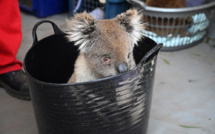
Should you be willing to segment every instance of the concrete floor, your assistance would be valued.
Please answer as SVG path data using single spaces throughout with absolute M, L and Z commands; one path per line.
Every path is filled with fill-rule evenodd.
M 149 122 L 149 127 L 148 134 L 215 134 L 215 48 L 205 43 L 200 43 L 198 45 L 188 49 L 172 52 L 159 52 L 158 60 L 151 110 L 151 114 Z M 31 103 L 30 101 L 19 100 L 8 95 L 3 88 L 0 88 L 0 134 L 38 134 L 37 128 Z M 26 53 L 32 44 L 32 29 L 35 23 L 42 20 L 25 13 L 22 13 L 22 22 L 23 38 L 21 47 L 18 53 L 17 58 L 22 61 Z M 63 31 L 66 31 L 65 19 L 68 14 L 59 14 L 61 15 L 56 15 L 46 18 L 46 19 L 54 21 Z M 44 25 L 38 29 L 39 40 L 53 33 L 52 29 L 50 25 Z M 194 126 L 198 128 L 189 128 L 180 126 L 180 125 L 190 126 Z M 168 65 L 165 60 L 169 61 Z

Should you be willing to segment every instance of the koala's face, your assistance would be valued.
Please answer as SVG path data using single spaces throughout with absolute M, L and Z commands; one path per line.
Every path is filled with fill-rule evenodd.
M 92 17 L 86 13 L 79 14 L 75 16 L 75 18 L 68 22 L 71 30 L 68 37 L 70 41 L 74 41 L 75 45 L 79 45 L 80 53 L 84 54 L 86 61 L 89 65 L 92 71 L 97 74 L 100 78 L 105 77 L 113 75 L 130 70 L 134 67 L 133 54 L 133 47 L 142 36 L 142 30 L 144 30 L 144 24 L 140 22 L 141 16 L 137 14 L 137 10 L 130 10 L 116 17 L 116 18 L 108 20 L 97 20 Z
M 95 25 L 96 29 L 95 30 L 96 37 L 93 42 L 92 46 L 88 48 L 86 52 L 84 52 L 85 57 L 93 72 L 97 73 L 97 75 L 102 75 L 99 77 L 105 77 L 117 74 L 121 72 L 124 72 L 131 69 L 131 66 L 133 58 L 133 46 L 130 39 L 130 35 L 126 32 L 124 28 L 114 20 L 105 20 L 101 21 L 98 21 Z

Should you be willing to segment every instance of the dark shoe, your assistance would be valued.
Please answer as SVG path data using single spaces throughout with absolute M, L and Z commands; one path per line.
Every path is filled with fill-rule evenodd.
M 0 85 L 3 86 L 8 93 L 12 96 L 20 99 L 30 100 L 30 95 L 25 73 L 24 74 L 23 70 L 17 70 L 19 71 L 14 71 L 3 74 L 0 75 Z

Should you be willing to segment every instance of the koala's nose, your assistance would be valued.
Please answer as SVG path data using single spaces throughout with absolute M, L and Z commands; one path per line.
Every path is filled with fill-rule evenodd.
M 128 65 L 126 63 L 122 63 L 118 65 L 118 69 L 119 73 L 122 73 L 128 71 Z

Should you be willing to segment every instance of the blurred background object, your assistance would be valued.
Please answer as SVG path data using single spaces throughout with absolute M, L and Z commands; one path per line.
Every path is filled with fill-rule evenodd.
M 22 10 L 27 12 L 38 17 L 39 18 L 43 18 L 48 16 L 65 12 L 69 12 L 69 16 L 74 16 L 75 13 L 79 13 L 85 11 L 89 13 L 97 19 L 110 19 L 123 12 L 130 8 L 138 8 L 143 12 L 144 16 L 144 20 L 148 25 L 147 31 L 143 31 L 143 34 L 159 43 L 164 43 L 162 50 L 178 50 L 193 46 L 204 40 L 205 37 L 208 36 L 215 39 L 213 30 L 215 26 L 214 22 L 215 2 L 214 0 L 179 0 L 175 1 L 169 0 L 162 0 L 158 1 L 150 0 L 51 0 L 19 0 L 20 6 Z
M 186 0 L 187 7 L 190 7 L 199 6 L 205 3 L 205 0 Z
M 69 0 L 69 6 L 70 14 L 72 17 L 75 13 L 79 13 L 85 11 L 92 14 L 95 18 L 100 19 L 109 19 L 115 17 L 116 15 L 121 13 L 125 11 L 129 8 L 129 5 L 126 0 Z
M 68 4 L 68 0 L 19 0 L 20 9 L 31 14 L 36 16 L 40 18 L 43 18 L 48 16 L 57 14 L 67 12 L 69 7 Z
M 134 7 L 139 8 L 143 11 L 144 16 L 144 20 L 148 25 L 147 31 L 144 31 L 143 34 L 159 43 L 164 43 L 162 50 L 169 51 L 179 50 L 193 46 L 203 41 L 207 34 L 208 29 L 210 22 L 214 17 L 215 5 L 215 1 L 209 2 L 208 1 L 199 6 L 191 7 L 185 7 L 186 0 L 181 0 L 184 2 L 179 3 L 179 1 L 165 0 L 158 1 L 146 0 L 145 3 L 140 0 L 128 0 Z M 151 4 L 149 5 L 146 4 Z

